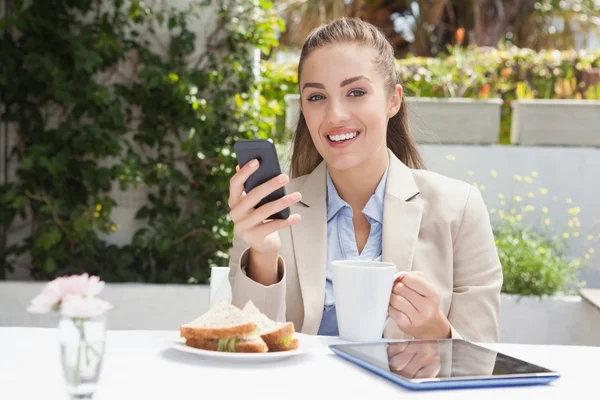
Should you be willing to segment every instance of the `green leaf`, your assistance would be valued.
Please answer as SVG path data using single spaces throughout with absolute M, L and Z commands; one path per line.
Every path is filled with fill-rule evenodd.
M 56 263 L 53 257 L 47 257 L 44 263 L 44 271 L 49 274 L 53 273 L 56 269 Z
M 50 249 L 59 243 L 63 236 L 62 233 L 58 227 L 54 226 L 40 233 L 35 242 L 37 248 L 44 250 L 48 250 Z

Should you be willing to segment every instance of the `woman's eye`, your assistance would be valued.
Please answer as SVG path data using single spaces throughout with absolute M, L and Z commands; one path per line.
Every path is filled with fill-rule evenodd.
M 321 100 L 325 97 L 321 95 L 313 95 L 308 98 L 308 101 L 316 101 Z
M 356 89 L 358 90 L 353 90 L 350 92 L 350 96 L 353 97 L 360 97 L 366 94 L 363 90 L 360 90 Z

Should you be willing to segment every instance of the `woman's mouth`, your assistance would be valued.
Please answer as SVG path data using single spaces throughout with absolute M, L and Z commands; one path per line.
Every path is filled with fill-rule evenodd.
M 341 148 L 346 147 L 356 140 L 356 138 L 362 133 L 359 131 L 352 132 L 341 134 L 331 135 L 327 135 L 330 145 L 335 148 Z

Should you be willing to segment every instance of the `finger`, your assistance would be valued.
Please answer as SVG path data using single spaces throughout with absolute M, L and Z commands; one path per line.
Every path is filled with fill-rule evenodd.
M 280 230 L 287 227 L 295 224 L 301 221 L 301 216 L 298 214 L 292 214 L 289 218 L 282 220 L 274 220 L 263 223 L 251 230 L 246 234 L 253 236 L 264 238 L 272 233 Z
M 433 378 L 437 377 L 439 373 L 441 368 L 440 363 L 434 363 L 425 366 L 418 371 L 417 372 L 414 376 L 415 379 L 420 379 Z
M 298 191 L 272 202 L 270 202 L 251 212 L 249 214 L 246 218 L 237 223 L 238 229 L 242 231 L 251 229 L 266 220 L 272 215 L 300 201 L 301 199 L 301 195 Z M 244 197 L 250 196 L 248 195 Z
M 229 193 L 229 207 L 234 208 L 243 196 L 244 184 L 253 172 L 254 173 L 257 169 L 259 164 L 257 160 L 252 160 L 240 168 L 236 168 L 237 171 L 231 179 L 230 182 Z
M 415 356 L 416 352 L 416 347 L 408 347 L 405 351 L 394 356 L 389 359 L 389 366 L 392 371 L 403 371 Z
M 402 341 L 404 342 L 391 343 L 388 347 L 387 351 L 388 353 L 388 357 L 392 357 L 396 355 L 405 351 L 408 346 L 408 342 L 406 341 Z
M 421 295 L 425 297 L 432 297 L 438 294 L 433 286 L 428 282 L 427 282 L 423 276 L 412 273 L 407 275 L 402 279 L 402 283 Z
M 393 291 L 393 295 L 401 296 L 411 303 L 414 308 L 420 312 L 426 307 L 427 298 L 421 295 L 401 282 L 398 282 L 394 287 Z
M 411 327 L 411 323 L 407 315 L 401 311 L 398 310 L 391 306 L 388 309 L 388 313 L 392 319 L 401 330 L 405 331 Z
M 414 356 L 409 363 L 405 366 L 404 370 L 407 375 L 414 377 L 419 370 L 428 365 L 429 365 L 432 360 L 428 357 L 429 353 L 423 350 L 420 346 L 416 351 Z
M 400 295 L 392 295 L 390 299 L 390 305 L 397 310 L 403 312 L 408 318 L 411 324 L 418 319 L 419 311 L 406 299 Z
M 245 210 L 252 210 L 262 199 L 266 197 L 272 193 L 276 190 L 286 185 L 289 181 L 289 177 L 285 174 L 281 174 L 258 186 L 252 190 L 245 196 L 240 200 L 240 207 Z
M 236 173 L 239 172 L 240 168 L 239 169 L 239 165 L 236 165 Z

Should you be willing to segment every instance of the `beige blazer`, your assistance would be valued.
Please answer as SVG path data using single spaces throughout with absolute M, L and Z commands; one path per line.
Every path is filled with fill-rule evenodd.
M 424 170 L 413 170 L 404 165 L 392 152 L 388 151 L 390 159 L 384 204 L 382 246 L 382 261 L 394 263 L 399 271 L 422 271 L 426 279 L 436 287 L 441 296 L 440 307 L 451 323 L 451 337 L 480 342 L 497 342 L 499 333 L 500 293 L 502 282 L 502 271 L 494 240 L 488 213 L 480 192 L 469 184 Z M 287 194 L 298 190 L 302 195 L 302 201 L 291 207 L 291 212 L 301 215 L 302 221 L 293 226 L 280 231 L 281 247 L 279 262 L 281 281 L 276 284 L 266 287 L 248 278 L 245 271 L 248 261 L 248 245 L 235 233 L 231 254 L 229 279 L 232 286 L 232 303 L 240 308 L 249 299 L 272 319 L 293 322 L 297 330 L 307 334 L 317 334 L 322 319 L 326 279 L 327 240 L 326 165 L 324 161 L 310 174 L 291 180 L 286 187 Z M 391 321 L 385 328 L 384 337 L 398 339 L 409 338 Z

